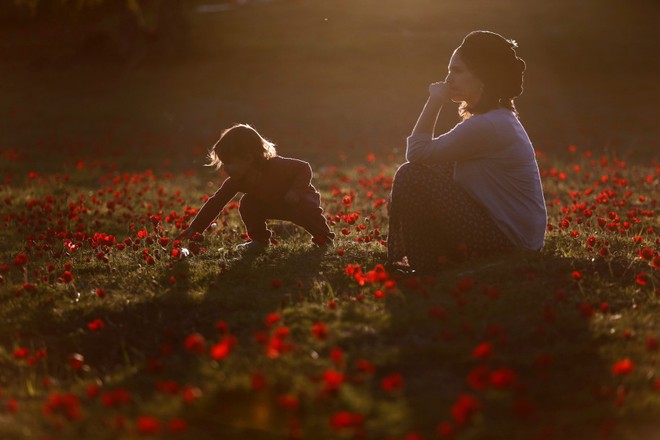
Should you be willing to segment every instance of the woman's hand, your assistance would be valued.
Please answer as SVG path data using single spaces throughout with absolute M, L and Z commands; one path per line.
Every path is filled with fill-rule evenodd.
M 443 103 L 450 101 L 450 90 L 448 84 L 445 82 L 435 82 L 430 84 L 429 89 L 429 99 L 436 102 Z

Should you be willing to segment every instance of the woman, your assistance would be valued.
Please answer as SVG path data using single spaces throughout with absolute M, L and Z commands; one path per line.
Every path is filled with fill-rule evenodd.
M 388 243 L 388 264 L 403 265 L 419 271 L 434 271 L 448 261 L 459 261 L 469 257 L 508 253 L 515 249 L 539 250 L 543 245 L 547 216 L 540 178 L 533 147 L 517 116 L 514 99 L 521 94 L 525 62 L 515 54 L 516 43 L 492 32 L 476 31 L 467 35 L 450 59 L 449 72 L 444 82 L 432 83 L 429 88 L 429 97 L 407 142 L 406 162 L 397 170 L 392 187 Z M 443 105 L 451 101 L 460 103 L 459 112 L 463 120 L 451 130 L 437 137 L 433 137 L 436 120 Z

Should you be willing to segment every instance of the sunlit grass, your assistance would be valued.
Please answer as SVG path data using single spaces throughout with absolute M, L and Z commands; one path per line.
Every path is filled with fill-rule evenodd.
M 659 403 L 655 375 L 657 351 L 657 219 L 654 214 L 657 168 L 653 165 L 625 164 L 622 160 L 579 150 L 539 159 L 550 216 L 546 247 L 539 254 L 522 254 L 450 267 L 433 278 L 396 279 L 382 271 L 380 278 L 349 277 L 344 268 L 358 264 L 365 275 L 386 259 L 387 216 L 384 204 L 397 161 L 371 155 L 363 165 L 316 165 L 315 185 L 321 190 L 325 211 L 338 235 L 334 248 L 316 249 L 303 231 L 284 222 L 272 222 L 278 244 L 255 256 L 245 256 L 234 250 L 244 231 L 234 205 L 225 211 L 198 246 L 188 258 L 172 257 L 172 243 L 159 240 L 173 237 L 212 188 L 205 181 L 219 178 L 205 169 L 196 173 L 128 172 L 68 161 L 55 173 L 30 173 L 19 160 L 12 182 L 3 186 L 2 274 L 2 391 L 9 412 L 0 427 L 7 438 L 32 438 L 47 434 L 57 438 L 128 438 L 138 432 L 195 438 L 279 434 L 320 438 L 359 434 L 371 439 L 417 433 L 431 437 L 447 429 L 460 438 L 478 437 L 515 438 L 552 434 L 557 438 L 587 438 L 612 428 L 616 438 L 636 435 L 639 421 L 651 425 Z M 612 375 L 613 365 L 627 358 L 635 365 L 631 374 Z M 477 407 L 461 407 L 461 394 L 476 398 Z M 30 259 L 22 268 L 13 261 L 22 252 Z M 485 343 L 490 354 L 476 356 L 474 350 Z M 188 340 L 198 334 L 197 346 Z

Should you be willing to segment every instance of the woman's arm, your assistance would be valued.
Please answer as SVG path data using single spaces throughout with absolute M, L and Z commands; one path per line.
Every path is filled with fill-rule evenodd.
M 449 86 L 444 82 L 438 82 L 430 84 L 429 88 L 429 96 L 425 105 L 412 131 L 411 135 L 426 134 L 433 136 L 436 122 L 440 111 L 444 103 L 449 101 Z

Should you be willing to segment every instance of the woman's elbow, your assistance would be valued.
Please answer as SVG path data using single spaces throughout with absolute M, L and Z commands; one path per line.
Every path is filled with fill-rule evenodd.
M 423 157 L 422 156 L 418 151 L 412 150 L 407 150 L 406 153 L 405 157 L 408 162 L 414 163 L 418 163 L 423 161 Z

